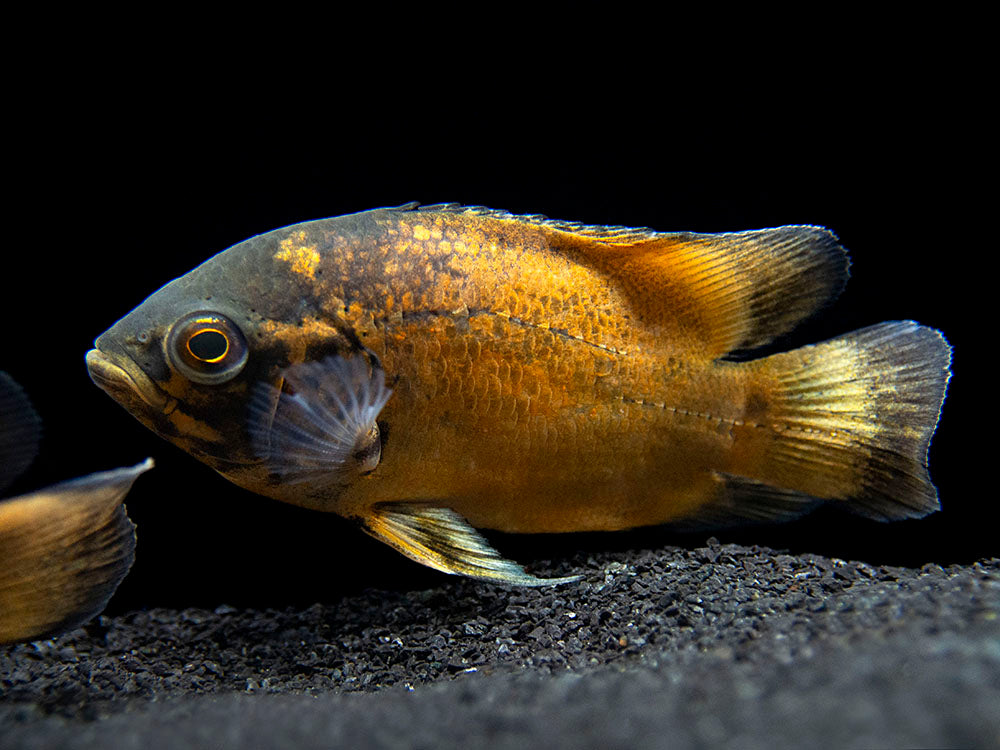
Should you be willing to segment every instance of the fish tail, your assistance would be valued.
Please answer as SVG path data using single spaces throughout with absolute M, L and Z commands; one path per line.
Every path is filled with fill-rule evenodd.
M 941 333 L 910 321 L 881 323 L 825 342 L 743 364 L 748 374 L 744 418 L 734 432 L 736 459 L 732 476 L 725 477 L 732 494 L 770 498 L 774 507 L 791 506 L 790 499 L 841 500 L 855 513 L 883 521 L 920 517 L 939 509 L 938 496 L 927 469 L 927 451 L 938 421 L 950 374 L 951 348 Z

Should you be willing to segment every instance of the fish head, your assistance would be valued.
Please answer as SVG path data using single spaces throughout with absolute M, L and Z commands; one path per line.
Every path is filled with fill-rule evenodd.
M 277 415 L 280 426 L 296 418 L 292 406 L 284 411 L 292 414 L 283 421 L 281 406 L 291 395 L 291 382 L 302 392 L 316 386 L 315 379 L 288 377 L 289 368 L 307 363 L 365 361 L 366 374 L 358 375 L 355 368 L 332 368 L 358 381 L 373 377 L 377 367 L 348 325 L 320 309 L 314 274 L 305 273 L 317 243 L 332 240 L 319 221 L 262 234 L 222 252 L 160 289 L 97 338 L 85 361 L 93 381 L 148 428 L 247 489 L 300 505 L 329 509 L 339 489 L 354 476 L 372 468 L 376 424 L 354 426 L 369 433 L 352 444 L 343 463 L 358 471 L 325 471 L 338 482 L 327 482 L 310 497 L 283 477 L 290 464 L 270 449 L 270 431 Z M 296 466 L 305 461 L 296 445 L 286 440 L 280 444 L 294 455 Z M 330 417 L 344 422 L 343 413 Z M 334 392 L 341 381 L 334 377 Z

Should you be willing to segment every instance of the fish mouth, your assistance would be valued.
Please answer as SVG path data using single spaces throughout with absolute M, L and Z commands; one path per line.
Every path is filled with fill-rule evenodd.
M 138 400 L 160 413 L 169 414 L 177 406 L 177 400 L 166 393 L 155 384 L 131 357 L 105 352 L 99 349 L 92 349 L 86 353 L 86 363 L 89 374 L 94 383 L 115 400 L 125 406 Z

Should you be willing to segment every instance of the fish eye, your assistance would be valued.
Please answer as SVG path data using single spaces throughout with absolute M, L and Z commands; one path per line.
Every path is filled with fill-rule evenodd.
M 225 316 L 218 313 L 199 311 L 184 316 L 173 325 L 165 341 L 165 347 L 169 365 L 178 373 L 198 383 L 205 384 L 219 384 L 234 378 L 245 366 L 248 354 L 246 341 L 238 326 Z

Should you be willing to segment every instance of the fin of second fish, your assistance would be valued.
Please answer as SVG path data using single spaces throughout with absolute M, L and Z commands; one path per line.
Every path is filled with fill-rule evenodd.
M 135 542 L 134 526 L 126 514 L 122 501 L 137 477 L 153 466 L 152 459 L 135 466 L 93 474 L 0 502 L 0 643 L 39 639 L 82 623 L 102 611 L 133 563 Z
M 363 521 L 367 532 L 414 560 L 442 572 L 520 586 L 538 586 L 562 584 L 578 580 L 580 575 L 548 579 L 539 578 L 528 573 L 518 564 L 501 556 L 461 515 L 448 508 L 423 504 L 399 502 L 378 504 L 373 510 L 373 515 Z
M 41 421 L 22 389 L 6 372 L 0 371 L 0 493 L 29 466 L 37 453 L 41 430 Z

